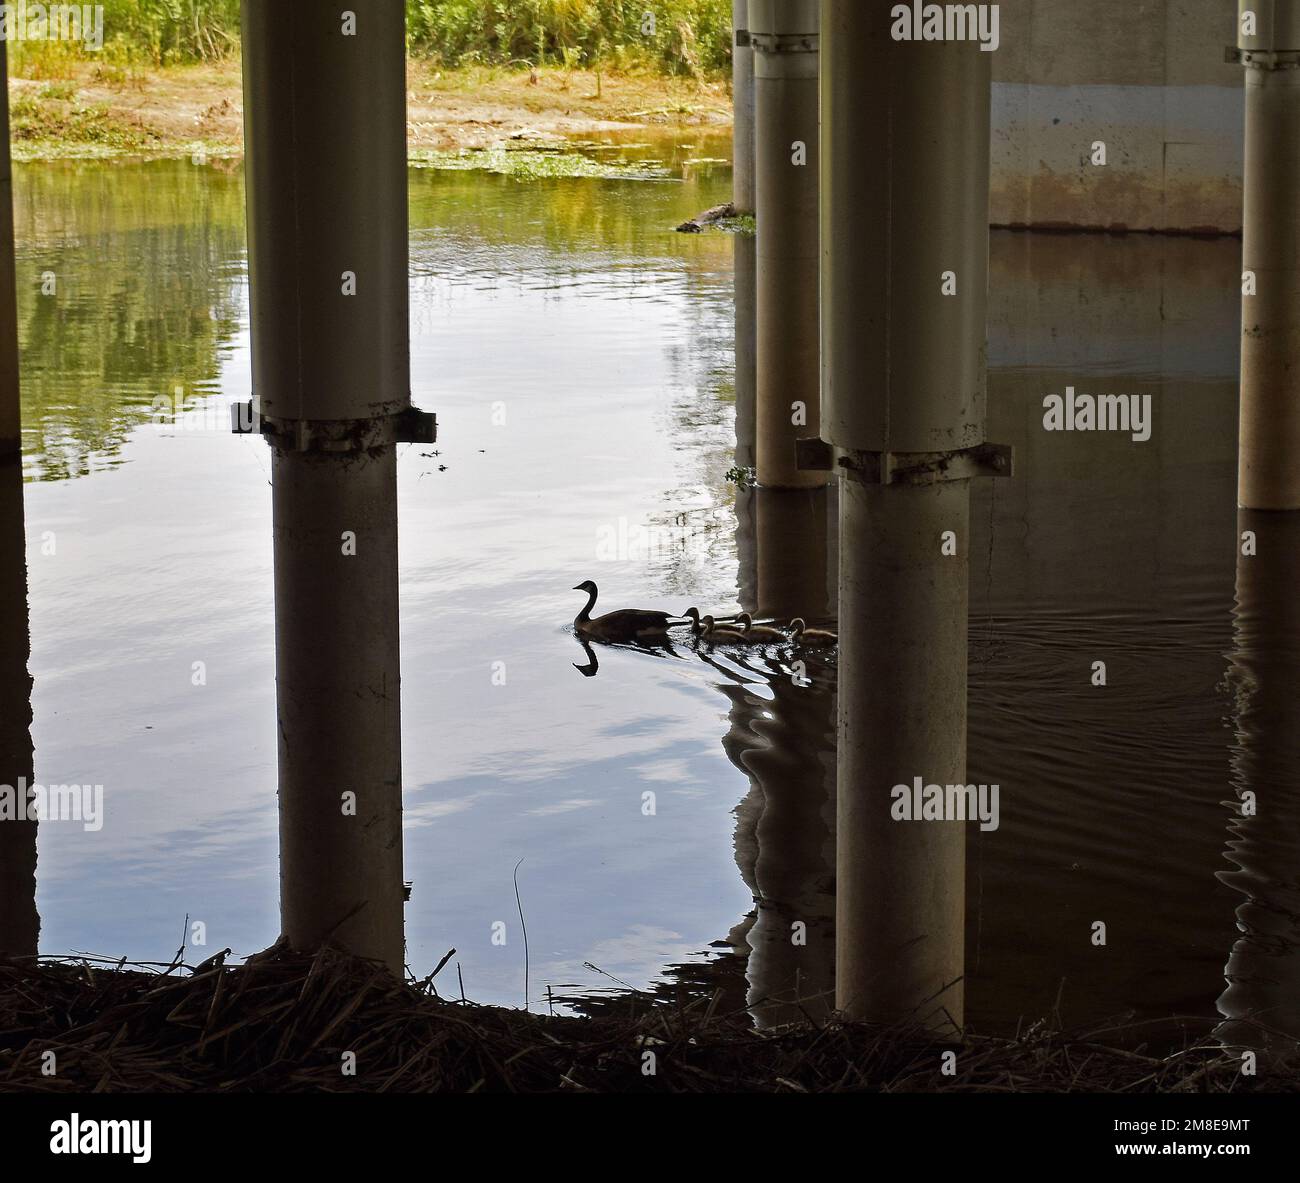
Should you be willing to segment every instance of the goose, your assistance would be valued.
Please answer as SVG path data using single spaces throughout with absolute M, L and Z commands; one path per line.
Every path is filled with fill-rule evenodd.
M 745 612 L 736 617 L 736 622 L 742 626 L 744 638 L 762 641 L 778 641 L 785 642 L 788 638 L 783 631 L 775 627 L 753 623 L 750 613 Z
M 791 640 L 793 644 L 811 647 L 826 647 L 836 645 L 838 641 L 837 635 L 830 631 L 818 629 L 808 629 L 803 618 L 795 618 L 791 623 Z
M 574 621 L 574 627 L 580 637 L 609 642 L 632 641 L 651 638 L 666 638 L 672 617 L 663 612 L 634 609 L 620 610 L 592 619 L 590 614 L 598 595 L 597 585 L 590 579 L 576 586 L 573 590 L 586 592 L 590 599 Z

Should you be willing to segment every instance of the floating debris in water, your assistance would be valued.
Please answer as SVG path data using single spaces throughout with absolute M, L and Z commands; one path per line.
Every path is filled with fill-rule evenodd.
M 706 226 L 717 224 L 727 219 L 735 217 L 737 212 L 733 203 L 729 202 L 709 209 L 676 227 L 678 233 L 701 233 Z

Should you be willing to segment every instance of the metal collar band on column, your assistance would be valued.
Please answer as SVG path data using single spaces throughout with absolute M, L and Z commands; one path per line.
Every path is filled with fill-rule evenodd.
M 968 448 L 945 452 L 917 453 L 872 452 L 837 448 L 816 437 L 797 440 L 798 465 L 800 469 L 818 471 L 841 470 L 849 477 L 861 483 L 875 485 L 901 484 L 926 485 L 987 477 L 1008 477 L 1014 475 L 1014 449 L 1010 446 L 987 443 Z
M 819 52 L 819 36 L 815 34 L 764 34 L 749 32 L 747 36 L 747 44 L 758 52 L 769 54 L 791 54 L 810 53 L 815 54 Z
M 232 434 L 260 434 L 272 446 L 294 451 L 339 453 L 358 452 L 399 443 L 435 443 L 437 438 L 436 415 L 411 407 L 393 414 L 363 419 L 329 420 L 282 419 L 257 415 L 252 400 L 232 405 Z
M 1265 70 L 1286 70 L 1300 68 L 1300 51 L 1280 51 L 1246 50 L 1230 46 L 1225 52 L 1225 60 L 1230 63 L 1240 64 L 1246 67 Z

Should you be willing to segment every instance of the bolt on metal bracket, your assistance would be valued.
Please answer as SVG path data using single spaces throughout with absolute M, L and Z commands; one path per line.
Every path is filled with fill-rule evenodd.
M 920 453 L 872 452 L 847 449 L 839 450 L 819 438 L 797 440 L 797 463 L 800 470 L 819 471 L 843 470 L 847 476 L 863 483 L 885 485 L 891 484 L 926 485 L 984 477 L 1009 477 L 1014 473 L 1014 450 L 1011 446 L 986 443 L 955 451 Z

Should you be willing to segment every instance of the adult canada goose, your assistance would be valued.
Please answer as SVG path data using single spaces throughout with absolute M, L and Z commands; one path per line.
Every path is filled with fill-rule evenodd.
M 597 600 L 598 588 L 593 581 L 587 580 L 572 589 L 588 593 L 588 603 L 574 620 L 574 626 L 579 636 L 605 642 L 625 642 L 648 639 L 667 638 L 669 625 L 674 618 L 663 612 L 633 609 L 620 610 L 592 619 L 590 614 Z
M 838 641 L 837 635 L 830 631 L 818 629 L 808 629 L 803 618 L 795 618 L 791 623 L 791 642 L 796 645 L 802 645 L 808 647 L 826 647 L 836 645 Z
M 751 615 L 747 612 L 743 612 L 736 619 L 736 623 L 742 626 L 744 639 L 758 641 L 771 642 L 778 641 L 783 642 L 789 639 L 782 630 L 771 626 L 753 623 Z

